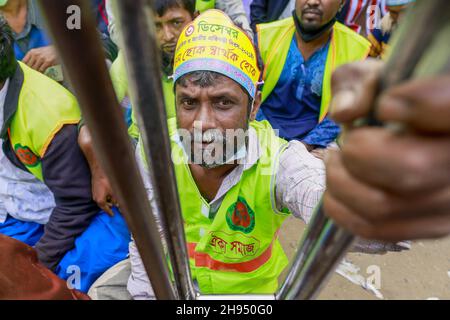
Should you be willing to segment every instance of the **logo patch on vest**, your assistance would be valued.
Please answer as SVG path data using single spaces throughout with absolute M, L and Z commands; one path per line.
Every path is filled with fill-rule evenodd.
M 228 234 L 224 232 L 216 231 L 218 232 L 210 232 L 209 237 L 210 235 L 209 246 L 213 252 L 222 256 L 229 259 L 238 260 L 242 260 L 242 258 L 251 256 L 255 256 L 260 248 L 260 241 L 253 237 L 245 236 L 240 233 Z
M 33 167 L 37 166 L 40 162 L 40 158 L 33 153 L 30 149 L 29 147 L 20 145 L 21 144 L 16 144 L 15 147 L 15 152 L 20 161 L 26 166 L 29 167 Z
M 253 231 L 255 226 L 255 216 L 254 212 L 247 203 L 245 199 L 241 197 L 238 197 L 238 201 L 232 205 L 228 208 L 226 217 L 227 223 L 231 230 L 236 231 L 240 231 L 247 234 Z

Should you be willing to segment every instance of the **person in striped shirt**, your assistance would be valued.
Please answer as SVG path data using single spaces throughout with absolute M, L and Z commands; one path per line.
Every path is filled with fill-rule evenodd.
M 347 0 L 345 5 L 338 16 L 338 20 L 349 27 L 356 32 L 366 37 L 375 27 L 379 25 L 381 20 L 387 13 L 386 0 Z

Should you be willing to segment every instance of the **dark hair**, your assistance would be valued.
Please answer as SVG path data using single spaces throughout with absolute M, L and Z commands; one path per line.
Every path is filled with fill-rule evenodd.
M 206 71 L 196 71 L 186 74 L 179 78 L 175 84 L 175 89 L 177 84 L 183 87 L 187 87 L 187 83 L 188 81 L 196 86 L 200 86 L 202 88 L 206 88 L 212 86 L 219 77 L 225 75 L 212 71 Z M 250 116 L 253 104 L 253 99 L 247 91 L 240 85 L 239 85 L 242 91 L 247 95 L 248 99 L 248 116 Z
M 0 83 L 5 81 L 14 75 L 17 65 L 13 46 L 14 42 L 12 31 L 4 17 L 0 15 Z
M 186 10 L 193 16 L 196 10 L 195 7 L 195 0 L 156 0 L 154 4 L 154 7 L 156 12 L 160 17 L 164 15 L 168 9 L 173 8 L 182 8 Z

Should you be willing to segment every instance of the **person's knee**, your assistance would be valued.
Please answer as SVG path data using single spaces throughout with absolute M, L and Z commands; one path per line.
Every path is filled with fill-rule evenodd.
M 93 284 L 89 290 L 88 295 L 94 300 L 131 300 L 132 298 L 127 290 L 127 283 L 131 273 L 131 267 L 129 259 L 126 259 L 115 265 L 108 270 Z

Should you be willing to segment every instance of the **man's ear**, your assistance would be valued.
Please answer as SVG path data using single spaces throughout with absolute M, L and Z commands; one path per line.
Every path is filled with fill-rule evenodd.
M 262 95 L 261 91 L 257 91 L 254 101 L 253 108 L 250 115 L 250 121 L 254 121 L 259 110 L 261 105 Z

